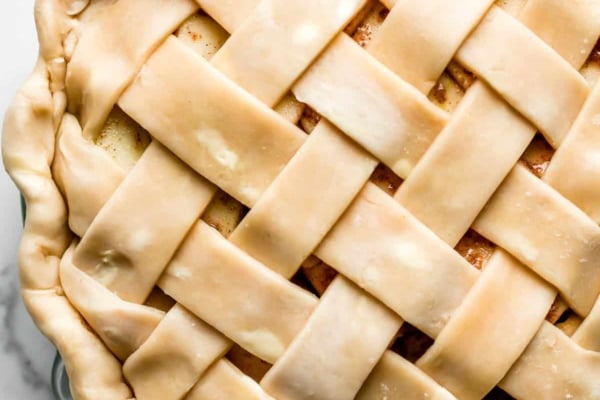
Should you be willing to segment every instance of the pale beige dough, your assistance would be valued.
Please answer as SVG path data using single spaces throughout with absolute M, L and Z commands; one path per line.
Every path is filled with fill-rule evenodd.
M 510 178 L 501 183 L 535 133 L 534 124 L 559 144 L 576 114 L 588 88 L 567 62 L 578 68 L 585 60 L 570 49 L 589 52 L 600 30 L 592 17 L 598 9 L 593 1 L 577 3 L 582 23 L 564 24 L 566 33 L 556 40 L 546 29 L 560 17 L 577 19 L 556 1 L 529 0 L 521 15 L 523 21 L 543 33 L 547 46 L 502 12 L 483 0 L 470 3 L 466 17 L 440 27 L 444 42 L 421 58 L 422 46 L 411 52 L 416 58 L 376 63 L 340 31 L 365 2 L 354 0 L 328 1 L 322 15 L 313 16 L 300 0 L 287 3 L 244 1 L 234 8 L 229 2 L 199 1 L 233 34 L 211 64 L 170 33 L 199 7 L 190 1 L 180 1 L 165 12 L 167 1 L 150 10 L 138 0 L 67 8 L 41 0 L 39 27 L 51 33 L 42 39 L 42 62 L 7 119 L 8 133 L 5 161 L 28 201 L 29 216 L 22 252 L 26 301 L 41 326 L 63 352 L 77 398 L 130 398 L 119 363 L 96 337 L 86 331 L 81 318 L 63 299 L 59 281 L 59 260 L 70 242 L 65 205 L 50 173 L 57 130 L 63 121 L 55 167 L 59 184 L 71 204 L 90 195 L 82 186 L 69 185 L 82 158 L 89 156 L 87 171 L 108 164 L 109 177 L 98 181 L 99 197 L 71 217 L 72 229 L 84 237 L 75 251 L 74 264 L 89 274 L 84 276 L 63 259 L 64 291 L 116 355 L 127 359 L 125 375 L 140 398 L 185 395 L 218 398 L 226 393 L 217 383 L 231 384 L 230 396 L 269 398 L 263 389 L 277 397 L 352 398 L 367 380 L 360 396 L 403 396 L 420 391 L 447 399 L 453 397 L 423 373 L 428 372 L 460 397 L 480 397 L 508 372 L 501 385 L 517 397 L 532 397 L 556 357 L 540 344 L 554 339 L 564 353 L 562 368 L 544 394 L 593 396 L 597 390 L 592 377 L 598 365 L 595 356 L 542 320 L 556 290 L 515 260 L 498 264 L 499 251 L 481 275 L 451 250 L 498 187 L 512 199 Z M 402 115 L 393 133 L 419 132 L 424 143 L 407 150 L 411 161 L 386 155 L 387 148 L 369 145 L 367 127 L 352 123 L 351 112 L 360 110 L 360 102 L 347 101 L 348 115 L 338 119 L 339 109 L 321 122 L 308 140 L 293 124 L 302 106 L 291 102 L 285 118 L 270 110 L 292 85 L 310 105 L 328 115 L 323 95 L 344 96 L 319 89 L 316 76 L 339 79 L 338 87 L 362 75 L 365 85 L 352 87 L 352 97 L 375 90 L 377 100 L 389 89 L 402 99 L 402 107 L 426 112 Z M 539 113 L 538 104 L 514 102 L 519 90 L 489 75 L 476 38 L 489 36 L 494 27 L 511 27 L 511 33 L 533 45 L 551 71 L 564 71 L 565 104 L 551 101 L 549 114 Z M 103 156 L 78 137 L 95 137 L 116 102 L 155 138 L 133 169 Z M 430 106 L 420 93 L 429 90 L 456 49 L 481 76 L 529 119 L 529 123 L 483 82 L 473 84 L 448 125 L 446 114 Z M 198 219 L 216 189 L 196 171 L 253 209 L 229 241 Z M 301 262 L 316 246 L 318 254 L 341 273 L 320 301 L 277 275 L 291 276 Z M 408 366 L 386 350 L 404 318 L 439 340 L 416 366 Z M 523 337 L 503 343 L 502 353 L 481 372 L 473 358 L 457 361 L 456 351 L 464 346 L 485 349 L 496 339 L 494 310 L 524 324 Z M 540 183 L 530 183 L 538 195 L 528 207 L 532 209 L 548 198 L 558 219 L 573 218 L 586 235 L 567 246 L 581 253 L 597 237 L 596 227 L 570 203 Z M 275 365 L 258 387 L 221 357 L 230 344 L 225 335 Z M 583 317 L 592 310 L 573 338 L 582 345 L 596 346 L 589 338 L 597 317 L 595 275 L 590 273 L 591 291 L 575 292 L 550 278 Z M 544 236 L 492 215 L 495 196 L 476 225 L 523 261 L 528 257 L 506 234 L 521 228 L 542 242 Z M 366 181 L 377 163 L 357 143 L 408 178 L 394 200 Z M 427 9 L 388 0 L 387 6 L 397 3 L 369 51 L 375 58 L 387 55 L 396 37 L 390 23 L 407 11 L 423 18 Z M 160 337 L 177 338 L 186 328 L 204 330 L 216 344 L 202 362 L 176 363 L 206 343 L 175 340 L 172 349 L 162 349 Z M 190 310 L 177 305 L 165 316 L 142 305 L 165 268 L 159 285 Z M 127 321 L 143 321 L 139 326 L 123 325 L 131 339 L 123 343 L 110 337 L 111 322 L 91 299 L 101 298 Z M 114 62 L 113 49 L 124 56 L 113 78 L 101 72 L 95 80 L 86 79 L 91 67 Z M 267 210 L 300 210 L 306 195 L 320 209 L 301 210 L 289 220 L 273 223 Z M 329 186 L 327 169 L 344 181 L 322 205 L 311 194 Z M 62 310 L 65 320 L 57 324 L 45 317 L 35 295 L 49 296 L 46 307 Z M 60 334 L 61 326 L 72 327 L 85 352 L 74 354 Z M 468 156 L 459 168 L 463 181 L 452 167 L 463 138 L 468 138 Z M 261 230 L 281 233 L 278 241 L 254 243 L 249 238 Z M 181 380 L 166 384 L 167 376 L 151 368 L 151 360 L 180 375 Z M 491 286 L 500 276 L 514 299 L 506 304 L 497 304 L 504 291 Z M 488 311 L 481 338 L 465 329 Z M 159 233 L 171 229 L 170 244 L 141 229 L 149 223 Z M 268 22 L 296 21 L 304 22 L 296 30 L 282 31 Z M 253 66 L 263 50 L 275 58 L 267 69 Z M 315 37 L 311 20 L 335 14 Z M 94 46 L 109 21 L 116 27 L 102 46 Z M 462 373 L 440 367 L 438 359 L 460 364 Z M 160 190 L 190 194 L 166 202 Z M 494 171 L 488 170 L 489 152 L 500 149 Z M 273 35 L 278 32 L 273 46 L 249 40 Z M 74 117 L 63 113 L 66 104 L 71 111 L 81 111 L 82 130 Z M 146 16 L 139 36 L 125 34 Z M 424 184 L 435 169 L 439 178 L 429 191 Z M 298 236 L 294 226 L 311 225 L 310 235 Z M 312 159 L 325 153 L 332 158 L 308 168 Z M 511 130 L 516 140 L 505 145 L 498 140 Z M 339 326 L 347 327 L 347 337 L 330 334 Z M 398 301 L 398 284 L 406 286 L 405 301 Z M 540 93 L 563 93 L 558 86 L 539 89 Z M 356 170 L 337 171 L 337 164 L 351 163 Z M 38 132 L 19 143 L 15 134 Z M 91 372 L 86 360 L 95 360 L 100 367 Z M 534 298 L 535 302 L 525 311 L 521 304 Z M 544 276 L 536 262 L 525 262 Z M 405 377 L 403 386 L 387 381 Z M 289 241 L 285 252 L 272 250 Z M 485 372 L 483 380 L 470 384 L 478 374 Z M 80 18 L 63 17 L 83 10 Z M 433 204 L 430 209 L 419 209 L 419 204 Z M 413 90 L 402 78 L 419 86 Z M 564 62 L 550 47 L 567 57 Z M 475 126 L 464 130 L 471 117 Z M 545 369 L 532 368 L 543 360 Z M 561 118 L 556 109 L 569 111 Z M 249 305 L 243 296 L 256 299 Z

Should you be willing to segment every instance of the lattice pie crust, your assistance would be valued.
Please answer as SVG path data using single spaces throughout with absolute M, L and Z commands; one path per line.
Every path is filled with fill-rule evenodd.
M 24 301 L 37 324 L 63 354 L 75 399 L 453 399 L 506 398 L 533 399 L 600 399 L 600 121 L 599 50 L 594 48 L 600 34 L 599 0 L 393 0 L 377 1 L 357 0 L 38 0 L 35 7 L 40 45 L 40 60 L 6 115 L 3 139 L 4 162 L 27 202 L 27 219 L 19 258 Z

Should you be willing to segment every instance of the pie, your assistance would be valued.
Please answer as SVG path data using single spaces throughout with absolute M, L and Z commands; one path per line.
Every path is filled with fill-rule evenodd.
M 324 399 L 600 399 L 600 85 L 594 84 L 600 74 L 600 1 L 596 0 L 425 0 L 152 0 L 37 0 L 35 10 L 40 43 L 40 60 L 8 111 L 3 134 L 3 161 L 26 201 L 27 217 L 19 255 L 23 300 L 40 329 L 55 344 L 64 359 L 74 399 Z

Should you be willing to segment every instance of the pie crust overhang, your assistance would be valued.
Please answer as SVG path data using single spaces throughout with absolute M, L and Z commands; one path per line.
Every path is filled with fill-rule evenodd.
M 123 0 L 117 1 L 37 0 L 35 9 L 40 45 L 39 62 L 5 116 L 2 160 L 27 202 L 27 218 L 19 255 L 23 299 L 38 326 L 55 344 L 64 358 L 74 399 L 477 399 L 482 398 L 557 399 L 600 399 L 600 135 L 600 92 L 597 41 L 600 34 L 600 0 L 411 1 L 321 0 Z

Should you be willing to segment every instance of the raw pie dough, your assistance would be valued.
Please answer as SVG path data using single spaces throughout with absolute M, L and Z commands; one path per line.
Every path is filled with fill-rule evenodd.
M 26 200 L 27 216 L 19 257 L 23 299 L 38 326 L 57 347 L 65 361 L 74 399 L 317 399 L 330 400 L 361 399 L 600 399 L 600 95 L 599 0 L 471 0 L 467 1 L 351 0 L 36 0 L 35 11 L 40 43 L 40 60 L 6 114 L 3 138 L 3 162 Z

